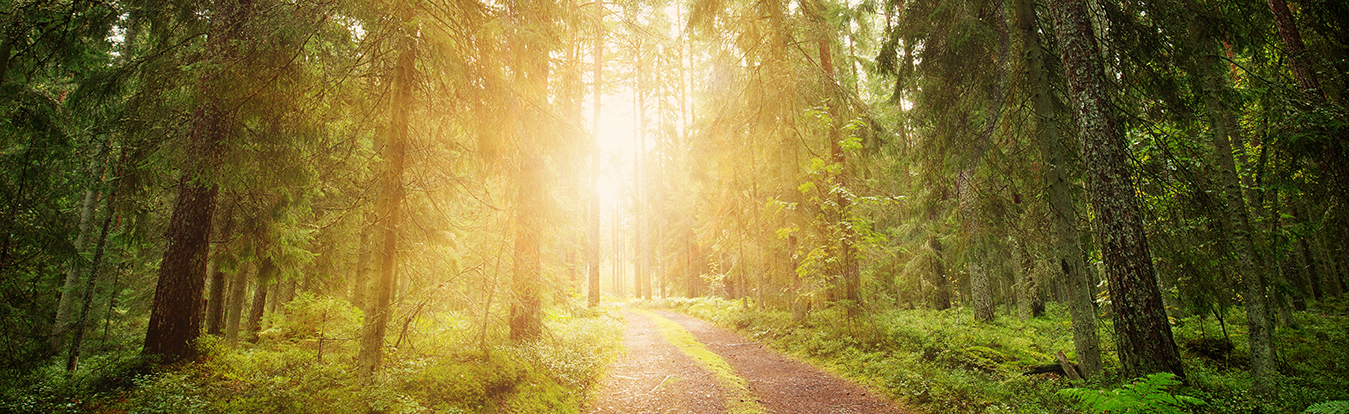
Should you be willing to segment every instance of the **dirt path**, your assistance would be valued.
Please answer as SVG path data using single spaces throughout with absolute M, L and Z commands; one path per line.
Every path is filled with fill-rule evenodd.
M 622 413 L 645 414 L 686 413 L 724 413 L 724 397 L 714 374 L 705 371 L 691 358 L 663 338 L 654 322 L 647 315 L 624 309 L 623 313 L 628 325 L 624 335 L 624 344 L 628 351 L 615 362 L 606 378 L 599 383 L 599 394 L 583 412 L 590 413 Z
M 616 362 L 608 377 L 601 381 L 598 395 L 584 413 L 822 413 L 906 413 L 880 396 L 874 395 L 858 385 L 832 376 L 749 340 L 735 333 L 695 318 L 669 311 L 644 312 L 624 309 L 623 313 L 629 325 L 624 338 L 628 353 Z

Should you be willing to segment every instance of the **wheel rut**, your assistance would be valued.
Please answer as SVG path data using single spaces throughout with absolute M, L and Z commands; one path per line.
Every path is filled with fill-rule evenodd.
M 599 392 L 582 411 L 586 413 L 724 413 L 738 414 L 763 413 L 864 413 L 901 414 L 910 412 L 856 384 L 833 376 L 730 331 L 701 320 L 671 311 L 643 311 L 624 309 L 623 314 L 628 324 L 623 340 L 628 352 L 616 361 L 598 387 Z

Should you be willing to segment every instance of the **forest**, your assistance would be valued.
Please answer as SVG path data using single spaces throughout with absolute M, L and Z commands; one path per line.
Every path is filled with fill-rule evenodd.
M 1349 2 L 1327 0 L 0 0 L 0 413 L 210 413 L 589 413 L 625 354 L 625 330 L 647 314 L 669 336 L 675 312 L 700 318 L 856 384 L 912 413 L 1349 413 Z M 711 372 L 734 379 L 738 365 L 718 372 L 715 346 L 687 352 Z M 727 390 L 726 413 L 773 412 L 733 401 Z M 665 336 L 678 347 L 703 339 Z

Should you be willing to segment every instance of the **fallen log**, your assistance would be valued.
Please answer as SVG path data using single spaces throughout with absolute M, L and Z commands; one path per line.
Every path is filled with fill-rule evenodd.
M 1066 356 L 1060 351 L 1055 355 L 1057 362 L 1032 366 L 1027 368 L 1023 375 L 1030 375 L 1046 373 L 1054 373 L 1068 378 L 1071 380 L 1083 380 L 1080 374 L 1080 368 L 1077 364 L 1073 364 L 1067 360 Z

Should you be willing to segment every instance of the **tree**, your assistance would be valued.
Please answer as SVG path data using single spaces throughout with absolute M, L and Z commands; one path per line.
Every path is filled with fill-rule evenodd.
M 209 290 L 210 294 L 206 315 L 207 334 L 220 336 L 225 326 L 225 306 L 227 285 L 227 275 L 223 268 L 226 264 L 229 251 L 227 245 L 229 238 L 233 237 L 234 215 L 235 204 L 231 203 L 230 207 L 224 215 L 221 235 L 224 240 L 219 241 L 213 257 L 214 264 L 211 269 Z
M 379 367 L 382 359 L 383 346 L 390 310 L 391 297 L 398 266 L 399 228 L 403 212 L 404 189 L 403 176 L 408 145 L 409 115 L 414 104 L 412 95 L 416 52 L 412 33 L 405 33 L 399 30 L 395 42 L 396 63 L 393 68 L 389 111 L 391 115 L 387 138 L 383 147 L 384 168 L 380 178 L 380 196 L 376 223 L 379 227 L 382 240 L 379 258 L 378 278 L 375 282 L 373 302 L 368 306 L 369 312 L 362 329 L 361 344 L 358 360 L 358 377 L 368 381 Z M 398 20 L 406 24 L 410 23 L 410 12 L 407 5 L 400 5 L 396 11 Z
M 168 231 L 168 244 L 161 266 L 143 352 L 168 362 L 191 357 L 195 354 L 193 343 L 200 334 L 206 264 L 218 189 L 214 182 L 220 166 L 224 140 L 233 133 L 236 123 L 234 108 L 224 97 L 224 89 L 229 88 L 215 71 L 206 71 L 198 82 L 197 93 L 203 101 L 195 110 L 187 142 L 188 158 L 192 160 L 183 170 L 178 186 L 178 193 Z M 224 66 L 238 57 L 237 43 L 252 13 L 252 0 L 216 0 L 206 49 L 208 62 Z
M 601 152 L 598 144 L 601 113 L 601 91 L 603 83 L 603 52 L 604 38 L 603 17 L 604 10 L 602 0 L 595 0 L 594 6 L 595 34 L 592 57 L 593 98 L 592 139 L 590 151 L 589 234 L 589 248 L 587 252 L 588 270 L 588 303 L 592 308 L 598 305 L 600 298 L 600 289 L 599 276 L 601 240 L 600 231 L 601 214 L 600 209 L 599 180 L 601 168 Z M 616 260 L 614 266 L 618 265 Z
M 1227 112 L 1232 105 L 1221 98 L 1229 93 L 1228 86 L 1219 64 L 1219 45 L 1211 39 L 1219 38 L 1206 28 L 1198 12 L 1189 24 L 1190 46 L 1197 57 L 1194 61 L 1195 71 L 1200 80 L 1204 104 L 1210 123 L 1210 158 L 1215 182 L 1220 186 L 1222 198 L 1219 204 L 1225 223 L 1222 234 L 1225 244 L 1230 245 L 1229 254 L 1235 254 L 1236 269 L 1245 287 L 1243 299 L 1246 309 L 1254 389 L 1257 394 L 1266 395 L 1272 390 L 1271 378 L 1277 373 L 1274 356 L 1272 331 L 1263 278 L 1265 272 L 1261 252 L 1257 250 L 1251 226 L 1251 214 L 1242 189 L 1233 155 L 1232 139 L 1241 142 L 1238 136 L 1240 129 L 1233 125 L 1234 114 Z
M 1068 305 L 1073 325 L 1073 340 L 1082 375 L 1089 377 L 1099 375 L 1101 368 L 1099 342 L 1096 331 L 1096 315 L 1093 296 L 1086 268 L 1086 257 L 1081 247 L 1076 206 L 1072 198 L 1065 149 L 1060 130 L 1060 104 L 1056 102 L 1042 50 L 1038 21 L 1032 0 L 1016 0 L 1016 21 L 1024 48 L 1027 80 L 1031 85 L 1032 102 L 1039 153 L 1046 163 L 1044 177 L 1053 234 L 1053 258 L 1062 274 L 1068 297 Z
M 1272 14 L 1277 31 L 1284 45 L 1295 80 L 1305 92 L 1319 98 L 1323 98 L 1324 94 L 1319 81 L 1308 60 L 1310 57 L 1286 0 L 1266 0 Z
M 1079 0 L 1053 0 L 1051 4 L 1059 50 L 1069 87 L 1068 91 L 1074 106 L 1082 154 L 1086 164 L 1090 200 L 1096 219 L 1096 227 L 1112 302 L 1117 347 L 1125 373 L 1134 377 L 1157 372 L 1171 372 L 1184 379 L 1184 372 L 1162 303 L 1134 190 L 1132 176 L 1127 167 L 1128 155 L 1110 103 L 1099 51 L 1085 3 Z
M 543 228 L 544 198 L 543 184 L 544 174 L 544 163 L 540 158 L 532 157 L 525 159 L 521 168 L 515 219 L 516 223 L 514 269 L 512 279 L 512 290 L 514 298 L 511 308 L 510 323 L 510 336 L 512 341 L 531 341 L 536 339 L 542 334 L 542 315 L 540 289 L 542 274 L 540 260 L 540 232 Z

